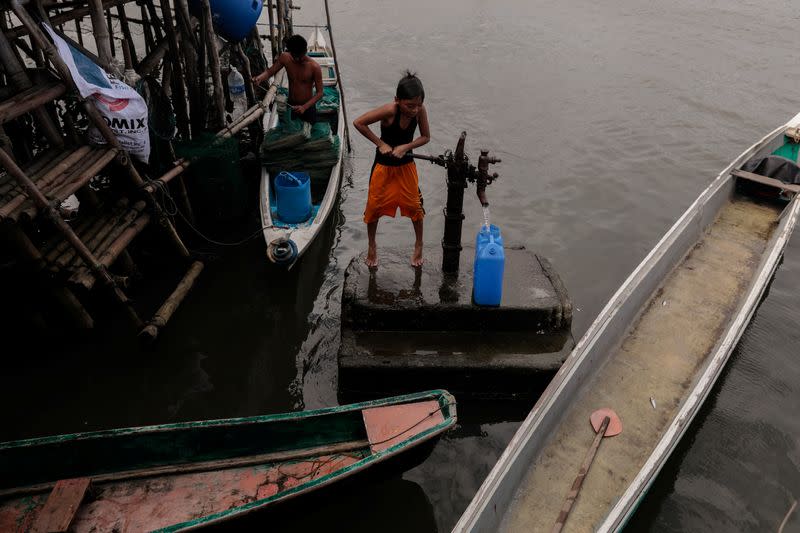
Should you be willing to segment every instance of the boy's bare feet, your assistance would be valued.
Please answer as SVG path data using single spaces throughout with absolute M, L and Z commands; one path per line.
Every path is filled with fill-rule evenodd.
M 414 251 L 412 256 L 411 263 L 413 266 L 418 267 L 422 265 L 424 261 L 422 254 L 423 247 L 423 243 L 417 242 L 414 247 Z
M 368 247 L 368 251 L 367 256 L 365 262 L 368 267 L 376 267 L 378 264 L 377 253 L 375 244 L 370 244 Z

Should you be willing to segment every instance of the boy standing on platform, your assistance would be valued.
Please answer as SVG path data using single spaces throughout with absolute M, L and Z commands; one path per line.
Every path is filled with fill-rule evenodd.
M 416 166 L 410 153 L 412 149 L 428 144 L 430 135 L 427 113 L 423 103 L 425 94 L 421 80 L 408 71 L 398 84 L 394 101 L 381 106 L 357 118 L 354 122 L 354 127 L 377 147 L 375 159 L 370 177 L 369 190 L 364 220 L 367 225 L 369 242 L 366 262 L 369 267 L 377 266 L 376 234 L 378 221 L 381 216 L 395 217 L 398 207 L 402 216 L 409 217 L 413 224 L 416 239 L 411 261 L 412 266 L 418 267 L 423 264 L 423 222 L 424 214 L 422 194 L 419 188 Z M 380 138 L 371 131 L 369 125 L 380 121 Z M 418 125 L 421 135 L 413 139 Z

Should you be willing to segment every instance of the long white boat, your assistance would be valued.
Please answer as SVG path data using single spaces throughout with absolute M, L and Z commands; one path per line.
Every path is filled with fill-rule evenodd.
M 568 531 L 616 531 L 623 527 L 669 457 L 709 393 L 755 311 L 775 271 L 798 218 L 800 208 L 797 160 L 800 114 L 750 147 L 716 177 L 636 268 L 602 310 L 531 411 L 455 527 L 455 532 L 550 531 L 558 524 Z M 589 416 L 600 408 L 612 408 L 622 421 L 622 433 L 602 439 L 592 462 L 587 453 L 596 437 Z M 590 467 L 570 512 L 560 514 L 584 460 Z
M 328 178 L 323 180 L 312 179 L 311 184 L 312 208 L 307 219 L 300 222 L 285 222 L 278 214 L 274 182 L 266 165 L 262 167 L 259 204 L 264 238 L 267 246 L 267 257 L 271 262 L 291 268 L 302 256 L 317 236 L 334 209 L 341 183 L 342 167 L 342 148 L 341 143 L 345 126 L 341 105 L 336 106 L 334 110 L 320 111 L 318 106 L 318 120 L 330 122 L 333 133 L 338 136 L 338 160 L 332 165 Z M 322 67 L 323 85 L 327 91 L 339 92 L 337 86 L 338 82 L 332 50 L 328 46 L 320 28 L 316 28 L 308 39 L 308 56 Z M 266 132 L 279 124 L 283 108 L 275 103 L 269 113 L 265 115 L 263 125 Z M 280 82 L 284 87 L 288 87 L 287 77 L 283 76 Z

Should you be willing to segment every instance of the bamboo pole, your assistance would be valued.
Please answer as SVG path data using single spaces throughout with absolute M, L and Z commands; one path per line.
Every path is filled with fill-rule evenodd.
M 238 56 L 241 62 L 242 68 L 242 72 L 245 82 L 245 87 L 248 104 L 248 108 L 249 108 L 256 104 L 254 88 L 252 80 L 252 73 L 250 61 L 240 44 L 235 44 L 234 51 Z
M 142 22 L 143 35 L 145 43 L 146 58 L 152 55 L 156 46 L 152 30 L 152 26 L 149 20 L 147 9 L 143 4 L 140 7 Z M 143 76 L 142 72 L 138 72 Z
M 349 129 L 349 122 L 347 116 L 345 100 L 346 100 L 344 92 L 342 79 L 335 47 L 330 14 L 328 0 L 324 0 L 328 31 L 331 42 L 331 48 L 333 55 L 335 68 L 340 94 L 340 105 L 342 106 L 343 118 L 345 122 L 345 132 L 346 144 L 348 152 L 352 151 Z
M 275 31 L 275 27 L 273 9 L 273 0 L 267 0 L 268 11 L 269 25 L 270 36 L 271 52 L 272 54 L 270 63 L 274 62 L 278 54 L 278 49 L 276 41 Z
M 284 41 L 286 37 L 285 33 L 284 24 L 284 19 L 283 0 L 276 0 L 277 35 L 278 39 L 277 48 L 277 55 L 281 54 L 284 48 Z
M 164 327 L 170 319 L 177 308 L 189 292 L 204 266 L 202 262 L 195 262 L 170 296 L 159 309 L 144 328 L 140 331 L 140 337 L 147 337 L 151 340 L 156 338 L 160 329 Z
M 184 62 L 183 67 L 189 103 L 189 118 L 192 132 L 202 131 L 205 120 L 204 78 L 198 76 L 198 64 L 205 61 L 204 52 L 199 56 L 198 47 L 194 33 L 195 25 L 188 11 L 186 0 L 176 0 L 175 2 L 179 34 L 183 36 L 180 40 L 180 51 Z
M 139 64 L 139 67 L 137 71 L 143 77 L 152 73 L 152 71 L 156 69 L 161 61 L 164 57 L 169 48 L 169 44 L 167 40 L 164 40 L 156 46 L 152 47 L 150 52 L 145 56 Z
M 82 17 L 74 19 L 74 22 L 76 34 L 76 36 L 78 43 L 82 46 L 84 45 L 82 27 L 81 28 Z
M 107 10 L 105 13 L 106 22 L 108 30 L 109 38 L 108 36 L 109 44 L 109 49 L 110 47 L 112 57 L 116 57 L 116 51 L 114 41 L 114 36 L 113 25 L 111 19 L 110 10 Z
M 104 10 L 102 0 L 89 0 L 89 12 L 91 19 L 94 37 L 99 57 L 102 63 L 106 65 L 111 65 L 112 55 L 110 44 L 110 38 L 107 25 L 103 17 Z
M 173 22 L 170 0 L 162 0 L 161 4 L 164 26 L 170 54 L 172 60 L 171 65 L 173 73 L 171 78 L 174 97 L 172 100 L 176 111 L 177 125 L 179 131 L 184 139 L 190 139 L 189 118 L 188 111 L 186 107 L 186 92 L 183 82 L 184 76 L 181 62 L 177 36 Z
M 124 5 L 117 5 L 117 11 L 124 39 L 123 44 L 127 42 L 128 44 L 130 59 L 132 67 L 125 67 L 128 68 L 138 68 L 138 60 L 135 48 L 135 42 L 133 39 L 130 29 L 126 11 Z M 125 50 L 123 47 L 123 53 Z
M 213 26 L 213 20 L 209 0 L 201 0 L 201 6 L 205 27 L 207 40 L 206 45 L 208 56 L 210 73 L 213 81 L 214 91 L 214 101 L 216 114 L 217 124 L 221 125 L 225 125 L 225 118 L 224 93 L 223 91 L 219 53 L 217 46 L 217 38 Z
M 118 286 L 113 278 L 104 267 L 100 264 L 89 250 L 77 236 L 72 229 L 61 217 L 57 210 L 51 206 L 35 185 L 15 163 L 4 149 L 0 149 L 0 162 L 6 169 L 23 187 L 28 195 L 37 205 L 44 214 L 65 237 L 84 260 L 92 269 L 94 273 L 104 284 L 112 295 L 123 307 L 129 319 L 137 328 L 141 328 L 141 320 L 132 306 L 131 302 Z

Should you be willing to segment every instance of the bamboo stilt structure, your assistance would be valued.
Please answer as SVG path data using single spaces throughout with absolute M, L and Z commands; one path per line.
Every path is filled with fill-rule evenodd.
M 132 181 L 137 186 L 142 187 L 146 184 L 133 165 L 111 129 L 99 113 L 91 101 L 80 96 L 76 89 L 79 99 L 92 124 L 96 127 L 109 145 L 115 148 L 120 152 L 118 160 Z M 7 0 L 14 12 L 20 20 L 29 30 L 32 39 L 36 40 L 44 50 L 49 60 L 55 67 L 60 76 L 69 86 L 75 90 L 75 83 L 68 68 L 61 59 L 54 47 L 43 35 L 36 25 L 21 5 L 19 0 Z M 177 233 L 171 221 L 167 218 L 158 202 L 150 195 L 148 199 L 151 207 L 156 214 L 161 225 L 175 245 L 182 256 L 189 257 L 189 252 Z
M 89 14 L 90 14 L 94 38 L 98 52 L 98 56 L 104 65 L 110 65 L 112 58 L 110 43 L 110 38 L 107 26 L 103 16 L 104 12 L 102 0 L 89 0 Z
M 345 122 L 345 130 L 346 144 L 348 152 L 352 151 L 349 129 L 349 122 L 347 116 L 345 100 L 346 100 L 344 92 L 342 79 L 335 47 L 330 15 L 329 5 L 328 0 L 324 0 L 328 32 L 331 42 L 331 48 L 333 55 L 335 68 L 340 94 L 340 103 L 342 108 L 343 118 Z
M 64 236 L 92 269 L 94 275 L 101 280 L 115 299 L 121 304 L 129 319 L 135 327 L 140 328 L 142 323 L 130 301 L 118 286 L 114 279 L 98 261 L 65 221 L 61 217 L 57 210 L 51 206 L 36 186 L 14 162 L 4 149 L 0 149 L 0 163 L 6 168 L 7 172 L 15 178 L 25 190 L 29 198 L 33 200 L 46 217 Z
M 219 54 L 217 47 L 217 38 L 213 28 L 213 20 L 209 0 L 201 0 L 201 5 L 206 33 L 205 36 L 207 40 L 206 45 L 210 71 L 213 82 L 214 90 L 214 105 L 216 116 L 213 117 L 218 125 L 225 125 L 225 117 L 224 94 L 223 90 Z

